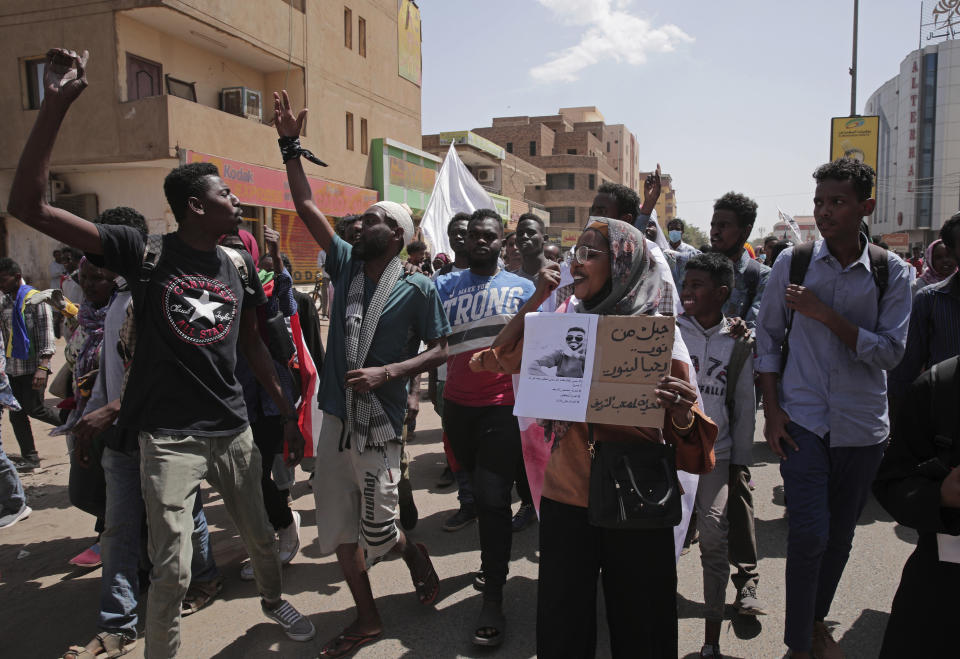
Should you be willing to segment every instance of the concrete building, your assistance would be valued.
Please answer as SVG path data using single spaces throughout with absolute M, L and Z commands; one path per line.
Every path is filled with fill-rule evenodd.
M 6 0 L 0 22 L 0 80 L 8 91 L 0 100 L 0 215 L 4 210 L 15 165 L 42 98 L 43 55 L 54 45 L 90 51 L 87 88 L 66 119 L 52 161 L 50 194 L 55 204 L 68 206 L 87 217 L 116 204 L 134 206 L 148 218 L 152 232 L 170 231 L 175 224 L 162 192 L 162 179 L 173 166 L 194 161 L 213 161 L 242 202 L 251 229 L 260 234 L 265 223 L 281 230 L 284 250 L 292 257 L 297 281 L 313 280 L 317 248 L 293 213 L 272 121 L 272 91 L 287 88 L 293 106 L 311 108 L 302 143 L 330 165 L 325 169 L 306 163 L 318 206 L 332 217 L 361 211 L 380 196 L 371 150 L 375 138 L 390 139 L 404 151 L 421 142 L 420 15 L 411 0 L 347 0 L 343 3 L 273 0 L 234 2 L 227 0 L 107 0 L 80 4 L 69 0 Z M 7 253 L 19 259 L 33 278 L 45 275 L 53 243 L 6 215 Z M 436 161 L 421 161 L 425 174 L 409 172 L 408 180 L 421 182 L 435 175 Z
M 445 157 L 451 143 L 455 144 L 458 156 L 484 189 L 489 193 L 496 207 L 510 229 L 514 229 L 519 216 L 528 212 L 536 213 L 549 227 L 550 215 L 543 206 L 527 198 L 526 190 L 546 183 L 545 171 L 508 152 L 504 148 L 472 131 L 457 131 L 422 136 L 422 146 L 425 151 L 441 158 Z
M 878 161 L 877 206 L 870 229 L 873 234 L 908 233 L 911 248 L 924 247 L 935 238 L 944 221 L 960 209 L 960 40 L 948 40 L 910 52 L 902 62 L 899 74 L 885 83 L 871 95 L 864 108 L 865 115 L 878 115 L 880 128 Z
M 655 207 L 661 228 L 665 231 L 668 222 L 678 216 L 677 205 L 676 190 L 673 186 L 672 176 L 661 172 L 661 194 Z M 642 202 L 644 198 L 642 185 L 646 178 L 651 172 L 640 172 L 640 186 L 638 189 Z
M 475 128 L 473 132 L 503 147 L 509 153 L 545 171 L 545 182 L 525 191 L 527 199 L 543 206 L 550 212 L 550 237 L 558 241 L 564 229 L 576 229 L 582 227 L 589 216 L 589 210 L 598 186 L 605 182 L 621 183 L 637 189 L 639 178 L 637 146 L 635 138 L 624 125 L 607 126 L 603 116 L 596 107 L 562 108 L 557 115 L 504 117 L 494 118 L 490 127 Z

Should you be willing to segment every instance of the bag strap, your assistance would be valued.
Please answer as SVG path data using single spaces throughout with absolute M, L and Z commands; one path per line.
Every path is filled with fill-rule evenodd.
M 726 370 L 726 388 L 725 401 L 728 414 L 728 421 L 732 423 L 737 384 L 748 359 L 753 356 L 754 348 L 754 339 L 736 338 Z
M 162 254 L 163 248 L 163 235 L 159 234 L 149 234 L 144 244 L 144 250 L 142 258 L 139 278 L 141 282 L 145 284 L 150 281 Z
M 250 278 L 246 262 L 237 249 L 221 245 L 218 245 L 218 249 L 228 257 L 238 271 L 241 278 L 242 284 L 246 293 L 252 295 L 254 291 L 250 284 Z
M 812 259 L 814 245 L 813 241 L 793 246 L 789 274 L 789 283 L 795 285 L 802 284 Z M 781 363 L 780 372 L 782 376 L 786 366 L 789 352 L 789 337 L 795 312 L 791 310 L 787 314 L 784 338 L 781 348 Z
M 878 301 L 882 299 L 885 292 L 888 286 L 889 274 L 889 269 L 888 254 L 887 250 L 873 243 L 868 243 L 868 253 L 870 264 L 871 274 L 878 291 Z

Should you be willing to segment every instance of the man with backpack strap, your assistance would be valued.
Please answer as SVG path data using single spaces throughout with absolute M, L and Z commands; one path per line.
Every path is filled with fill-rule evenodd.
M 911 300 L 908 271 L 903 261 L 887 252 L 884 269 L 881 256 L 860 231 L 861 219 L 873 213 L 876 201 L 870 197 L 875 173 L 869 166 L 847 158 L 823 165 L 815 173 L 814 215 L 822 238 L 810 248 L 790 247 L 779 256 L 771 274 L 757 323 L 758 367 L 764 404 L 765 436 L 772 450 L 780 457 L 789 519 L 786 577 L 785 643 L 799 659 L 815 656 L 829 659 L 843 656 L 824 623 L 848 558 L 856 525 L 867 498 L 889 432 L 885 373 L 899 362 L 904 352 Z M 800 282 L 790 281 L 800 275 L 791 263 L 809 249 L 812 256 Z
M 729 192 L 715 202 L 710 235 L 712 249 L 724 255 L 732 262 L 735 281 L 729 297 L 723 307 L 723 313 L 734 336 L 750 335 L 756 323 L 757 316 L 771 268 L 750 258 L 744 247 L 756 220 L 757 203 L 741 193 Z M 749 468 L 752 460 L 732 461 L 729 466 L 729 491 L 727 515 L 730 523 L 728 543 L 729 561 L 737 569 L 730 577 L 737 591 L 734 607 L 743 615 L 760 615 L 766 612 L 757 594 L 759 578 L 757 545 L 752 492 L 750 488 L 751 474 Z M 751 379 L 754 373 L 751 359 L 748 370 Z
M 148 522 L 149 555 L 153 565 L 147 611 L 145 657 L 175 657 L 180 647 L 180 607 L 190 581 L 191 537 L 194 524 L 189 510 L 204 477 L 218 489 L 253 561 L 263 614 L 280 624 L 292 640 L 307 641 L 316 634 L 313 625 L 282 598 L 280 565 L 262 501 L 260 456 L 254 446 L 241 391 L 234 374 L 238 347 L 284 417 L 284 438 L 294 465 L 302 456 L 304 444 L 295 410 L 282 394 L 272 360 L 258 333 L 256 307 L 266 301 L 258 279 L 250 275 L 246 284 L 234 262 L 216 245 L 220 235 L 235 231 L 242 219 L 239 202 L 210 163 L 195 163 L 174 169 L 164 181 L 164 191 L 179 228 L 163 237 L 162 252 L 146 282 L 140 279 L 147 239 L 132 227 L 96 225 L 43 201 L 54 141 L 69 108 L 86 87 L 86 55 L 58 49 L 50 51 L 45 69 L 43 101 L 14 177 L 8 210 L 26 224 L 82 251 L 127 279 L 133 294 L 138 345 L 122 400 L 118 426 L 139 432 L 142 487 Z M 249 255 L 242 257 L 247 274 L 255 269 Z

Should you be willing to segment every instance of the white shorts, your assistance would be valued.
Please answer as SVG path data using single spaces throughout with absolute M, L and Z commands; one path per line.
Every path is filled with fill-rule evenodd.
M 400 442 L 388 442 L 382 450 L 368 446 L 361 455 L 341 419 L 325 412 L 319 437 L 312 484 L 317 513 L 318 544 L 323 555 L 333 554 L 340 545 L 357 543 L 364 549 L 367 567 L 373 565 L 389 552 L 400 538 L 396 522 L 398 515 L 398 488 L 402 446 Z

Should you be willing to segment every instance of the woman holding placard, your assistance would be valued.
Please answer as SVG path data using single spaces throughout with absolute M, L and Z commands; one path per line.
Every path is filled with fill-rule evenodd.
M 544 477 L 541 507 L 537 648 L 539 658 L 594 657 L 596 642 L 596 596 L 598 575 L 602 577 L 613 657 L 677 657 L 676 564 L 672 522 L 635 522 L 619 498 L 620 514 L 615 520 L 601 519 L 596 483 L 608 474 L 618 480 L 608 456 L 617 451 L 617 465 L 626 465 L 626 489 L 640 496 L 635 509 L 654 508 L 668 499 L 652 502 L 639 493 L 652 491 L 643 480 L 650 471 L 637 462 L 631 471 L 628 445 L 638 449 L 666 443 L 676 448 L 676 465 L 690 472 L 703 474 L 713 468 L 712 446 L 718 429 L 697 407 L 697 390 L 692 384 L 690 363 L 679 332 L 675 332 L 671 373 L 661 378 L 656 389 L 657 403 L 665 411 L 661 429 L 546 420 L 547 436 L 554 443 Z M 627 222 L 591 217 L 572 254 L 573 295 L 556 311 L 618 316 L 673 315 L 673 294 L 658 275 L 643 234 Z M 550 263 L 539 274 L 536 293 L 501 332 L 491 348 L 475 355 L 470 366 L 476 370 L 518 373 L 522 359 L 524 316 L 538 308 L 557 286 L 561 275 L 558 266 Z M 667 492 L 679 496 L 668 482 Z M 608 462 L 597 459 L 602 453 Z

